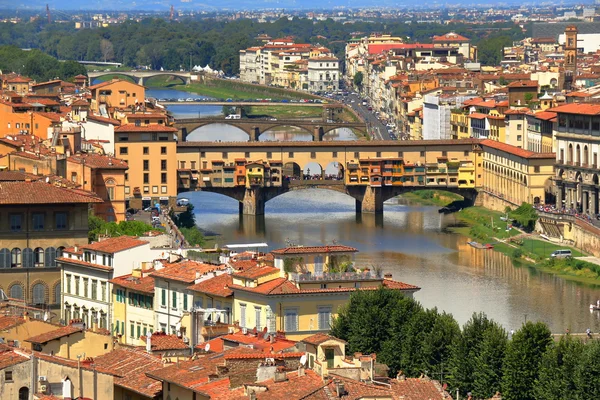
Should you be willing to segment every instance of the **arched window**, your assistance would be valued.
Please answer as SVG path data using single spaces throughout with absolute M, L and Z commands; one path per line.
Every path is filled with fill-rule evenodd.
M 56 257 L 56 249 L 53 247 L 49 247 L 45 249 L 45 254 L 44 259 L 45 263 L 45 267 L 55 267 L 56 265 L 55 259 Z
M 32 293 L 32 300 L 33 304 L 45 304 L 46 302 L 46 289 L 45 285 L 41 283 L 38 283 L 33 286 Z
M 54 287 L 54 304 L 60 304 L 61 296 L 61 286 L 59 281 Z
M 32 249 L 30 248 L 24 248 L 22 252 L 22 266 L 25 268 L 33 268 L 34 266 L 34 254 Z
M 39 247 L 34 249 L 34 266 L 37 267 L 42 267 L 44 264 L 44 249 Z
M 114 200 L 115 198 L 115 182 L 113 179 L 109 179 L 105 181 L 106 191 L 107 196 L 107 200 Z
M 583 149 L 583 163 L 587 166 L 589 162 L 589 153 L 587 144 Z
M 56 258 L 63 257 L 63 253 L 65 248 L 64 246 L 59 246 L 56 250 Z
M 17 248 L 13 248 L 11 252 L 11 268 L 21 267 L 22 263 L 22 256 L 21 249 Z
M 0 268 L 10 268 L 11 264 L 11 253 L 9 249 L 7 248 L 4 248 L 0 249 Z
M 581 146 L 577 145 L 576 150 L 576 163 L 579 164 L 580 164 L 581 160 L 581 152 L 580 147 Z
M 23 294 L 23 287 L 19 284 L 15 284 L 10 287 L 9 292 L 9 297 L 15 299 L 24 299 Z
M 29 398 L 29 388 L 27 387 L 22 387 L 19 389 L 18 398 L 20 400 L 28 400 Z
M 573 162 L 573 145 L 571 144 L 570 143 L 568 147 L 568 151 L 567 155 L 568 157 L 567 162 Z

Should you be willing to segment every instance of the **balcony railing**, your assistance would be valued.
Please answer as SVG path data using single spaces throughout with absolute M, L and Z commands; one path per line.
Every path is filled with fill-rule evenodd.
M 289 274 L 290 280 L 298 282 L 311 282 L 334 281 L 350 281 L 373 280 L 382 279 L 384 274 L 371 271 L 359 272 L 361 273 L 353 272 L 332 273 L 326 272 L 320 274 L 304 273 L 293 273 Z

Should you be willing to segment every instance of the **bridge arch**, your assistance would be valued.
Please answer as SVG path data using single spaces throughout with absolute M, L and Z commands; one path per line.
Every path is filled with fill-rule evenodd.
M 299 164 L 298 164 L 294 162 L 289 162 L 284 165 L 283 170 L 283 175 L 289 179 L 290 180 L 301 179 L 302 175 L 302 171 L 303 171 Z
M 187 130 L 185 141 L 201 141 L 214 142 L 221 141 L 244 142 L 248 141 L 250 137 L 248 132 L 240 127 L 231 124 L 227 124 L 227 128 L 231 129 L 227 134 L 230 138 L 223 141 L 224 137 L 218 132 L 212 132 L 212 129 L 219 129 L 220 127 L 211 125 L 219 125 L 221 122 L 215 121 L 214 123 L 206 124 L 197 127 L 192 130 Z M 208 129 L 201 129 L 206 128 Z
M 324 168 L 318 162 L 314 161 L 310 161 L 304 166 L 303 171 L 304 179 L 313 180 L 324 179 Z
M 142 79 L 144 80 L 142 81 L 147 81 L 153 78 L 160 76 L 168 76 L 174 78 L 175 78 L 181 81 L 183 85 L 187 84 L 189 80 L 189 78 L 187 78 L 179 74 L 171 73 L 173 74 L 163 73 L 156 73 L 158 74 L 144 76 Z

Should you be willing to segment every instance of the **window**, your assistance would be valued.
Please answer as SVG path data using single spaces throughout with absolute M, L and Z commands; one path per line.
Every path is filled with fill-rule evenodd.
M 153 186 L 152 189 L 152 193 L 157 194 L 158 192 L 158 186 Z
M 66 274 L 65 276 L 66 286 L 66 293 L 71 293 L 71 276 L 70 274 Z
M 293 152 L 289 152 L 288 156 L 289 158 L 293 158 L 294 157 L 294 153 Z
M 284 309 L 284 331 L 287 332 L 296 332 L 298 329 L 298 309 L 294 308 L 288 308 Z
M 425 151 L 421 151 L 420 154 L 421 157 L 425 157 Z
M 11 285 L 9 292 L 9 296 L 14 299 L 23 299 L 23 288 L 21 285 L 17 284 L 16 284 L 12 286 Z
M 222 152 L 222 157 L 223 159 L 227 159 L 228 157 L 228 153 L 226 152 Z
M 148 171 L 149 169 L 149 160 L 143 160 L 143 169 L 144 171 Z
M 267 159 L 271 159 L 272 157 L 272 152 L 268 152 L 266 153 Z
M 469 156 L 469 151 L 464 151 L 464 155 L 465 157 Z
M 20 232 L 22 228 L 22 214 L 10 214 L 10 227 L 11 231 L 16 232 Z
M 534 166 L 534 171 L 535 173 L 539 173 L 540 171 L 540 166 Z
M 102 301 L 106 301 L 106 282 L 101 282 L 101 289 L 100 300 Z M 110 258 L 109 259 L 110 261 Z
M 35 285 L 34 284 L 32 292 L 33 298 L 33 303 L 36 304 L 45 304 L 46 293 L 45 286 L 41 283 L 39 283 Z
M 332 152 L 332 157 L 334 157 L 334 158 L 338 156 L 338 153 L 336 152 Z
M 139 339 L 141 335 L 141 325 L 138 324 L 137 327 L 137 339 Z
M 172 294 L 172 309 L 177 309 L 177 292 L 173 291 Z
M 97 280 L 92 280 L 91 293 L 91 298 L 93 299 L 97 299 Z
M 206 156 L 205 152 L 203 150 L 200 154 L 201 159 L 202 158 L 205 158 Z
M 130 337 L 133 338 L 134 338 L 134 323 L 132 322 L 130 322 Z
M 55 228 L 60 230 L 65 229 L 67 229 L 67 213 L 65 212 L 59 212 L 55 213 Z
M 167 170 L 167 160 L 161 160 L 161 170 Z
M 143 182 L 144 184 L 148 184 L 149 182 L 149 173 L 144 173 L 143 176 Z
M 12 371 L 5 370 L 5 381 L 12 381 L 13 379 Z
M 166 153 L 167 155 L 167 148 L 166 146 L 162 146 L 161 149 L 161 154 L 165 155 Z
M 259 307 L 255 307 L 255 326 L 257 330 L 260 330 L 261 328 L 261 308 Z
M 11 268 L 13 268 L 20 267 L 22 262 L 22 256 L 21 249 L 17 248 L 13 248 L 11 252 Z
M 246 304 L 240 304 L 240 326 L 243 328 L 247 327 L 246 326 Z
M 245 152 L 245 157 L 248 158 L 250 157 L 250 152 Z
M 75 285 L 75 295 L 79 296 L 80 294 L 80 278 L 77 276 L 74 277 Z
M 192 170 L 196 170 L 196 161 L 191 161 L 191 168 Z
M 143 147 L 143 153 L 144 155 L 148 155 L 149 153 L 149 147 Z
M 331 315 L 332 307 L 330 306 L 319 306 L 318 309 L 318 329 L 321 330 L 328 330 L 330 329 L 331 319 Z
M 186 311 L 187 311 L 188 307 L 188 295 L 184 293 L 183 296 L 183 310 Z
M 120 147 L 119 150 L 119 154 L 122 155 L 128 155 L 128 147 Z
M 167 173 L 163 173 L 165 172 L 161 173 L 161 184 L 166 184 L 167 182 Z
M 87 278 L 83 278 L 83 295 L 84 297 L 88 297 L 89 283 L 89 279 Z
M 312 158 L 310 159 L 315 159 L 316 157 L 316 152 L 311 152 L 310 157 Z
M 45 214 L 43 213 L 33 213 L 32 216 L 32 221 L 33 229 L 36 230 L 43 230 L 45 225 Z

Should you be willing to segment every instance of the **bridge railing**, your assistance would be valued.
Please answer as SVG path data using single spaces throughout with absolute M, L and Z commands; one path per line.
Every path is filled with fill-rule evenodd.
M 383 279 L 382 273 L 368 271 L 363 272 L 346 272 L 334 273 L 326 272 L 318 274 L 308 273 L 293 273 L 289 274 L 289 279 L 298 282 L 311 282 L 334 281 L 351 281 L 372 280 Z

